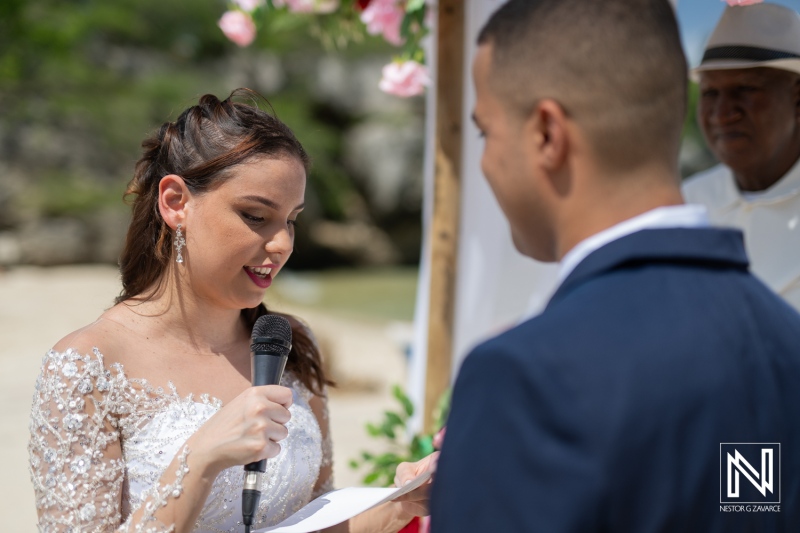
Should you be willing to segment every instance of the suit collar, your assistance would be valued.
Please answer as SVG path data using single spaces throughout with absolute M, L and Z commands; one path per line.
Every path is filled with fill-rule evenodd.
M 628 235 L 609 243 L 593 252 L 580 262 L 559 287 L 549 302 L 548 307 L 569 292 L 572 288 L 593 277 L 633 263 L 692 263 L 700 265 L 711 265 L 742 269 L 747 269 L 749 263 L 744 246 L 742 233 L 738 230 L 705 228 L 670 228 L 668 229 L 646 229 Z
M 701 205 L 693 205 L 682 204 L 658 207 L 618 223 L 583 240 L 573 247 L 560 261 L 559 281 L 565 280 L 571 272 L 580 262 L 594 251 L 609 243 L 628 235 L 644 229 L 690 227 L 706 227 L 710 226 L 707 209 Z

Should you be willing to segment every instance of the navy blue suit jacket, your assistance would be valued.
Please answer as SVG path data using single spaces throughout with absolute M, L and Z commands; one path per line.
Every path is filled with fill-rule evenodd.
M 645 229 L 610 243 L 586 257 L 561 285 L 542 314 L 477 347 L 464 361 L 454 388 L 447 432 L 432 493 L 432 533 L 503 532 L 583 533 L 592 532 L 646 533 L 665 532 L 800 532 L 800 316 L 750 274 L 741 235 L 737 230 L 703 229 Z M 720 443 L 781 443 L 781 512 L 723 512 L 720 503 Z

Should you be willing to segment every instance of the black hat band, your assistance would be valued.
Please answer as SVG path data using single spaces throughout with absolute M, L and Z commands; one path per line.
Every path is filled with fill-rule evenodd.
M 800 54 L 752 46 L 746 46 L 734 45 L 732 46 L 725 46 L 713 47 L 706 50 L 703 57 L 702 62 L 713 60 L 738 60 L 761 61 L 767 61 L 783 59 L 795 59 L 800 58 Z

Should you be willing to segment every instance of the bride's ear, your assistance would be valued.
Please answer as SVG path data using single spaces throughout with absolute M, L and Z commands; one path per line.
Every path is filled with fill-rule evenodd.
M 172 174 L 162 177 L 159 184 L 158 201 L 159 213 L 170 228 L 175 229 L 179 223 L 185 226 L 186 210 L 187 204 L 191 195 L 185 182 L 182 177 Z

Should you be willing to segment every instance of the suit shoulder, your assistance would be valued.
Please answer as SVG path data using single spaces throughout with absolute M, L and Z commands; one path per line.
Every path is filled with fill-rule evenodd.
M 495 365 L 501 361 L 512 366 L 521 365 L 525 366 L 535 359 L 541 363 L 548 353 L 552 352 L 553 342 L 557 337 L 563 326 L 550 318 L 546 313 L 532 318 L 507 330 L 502 333 L 479 344 L 468 354 L 468 359 L 472 359 L 473 364 L 489 360 Z

